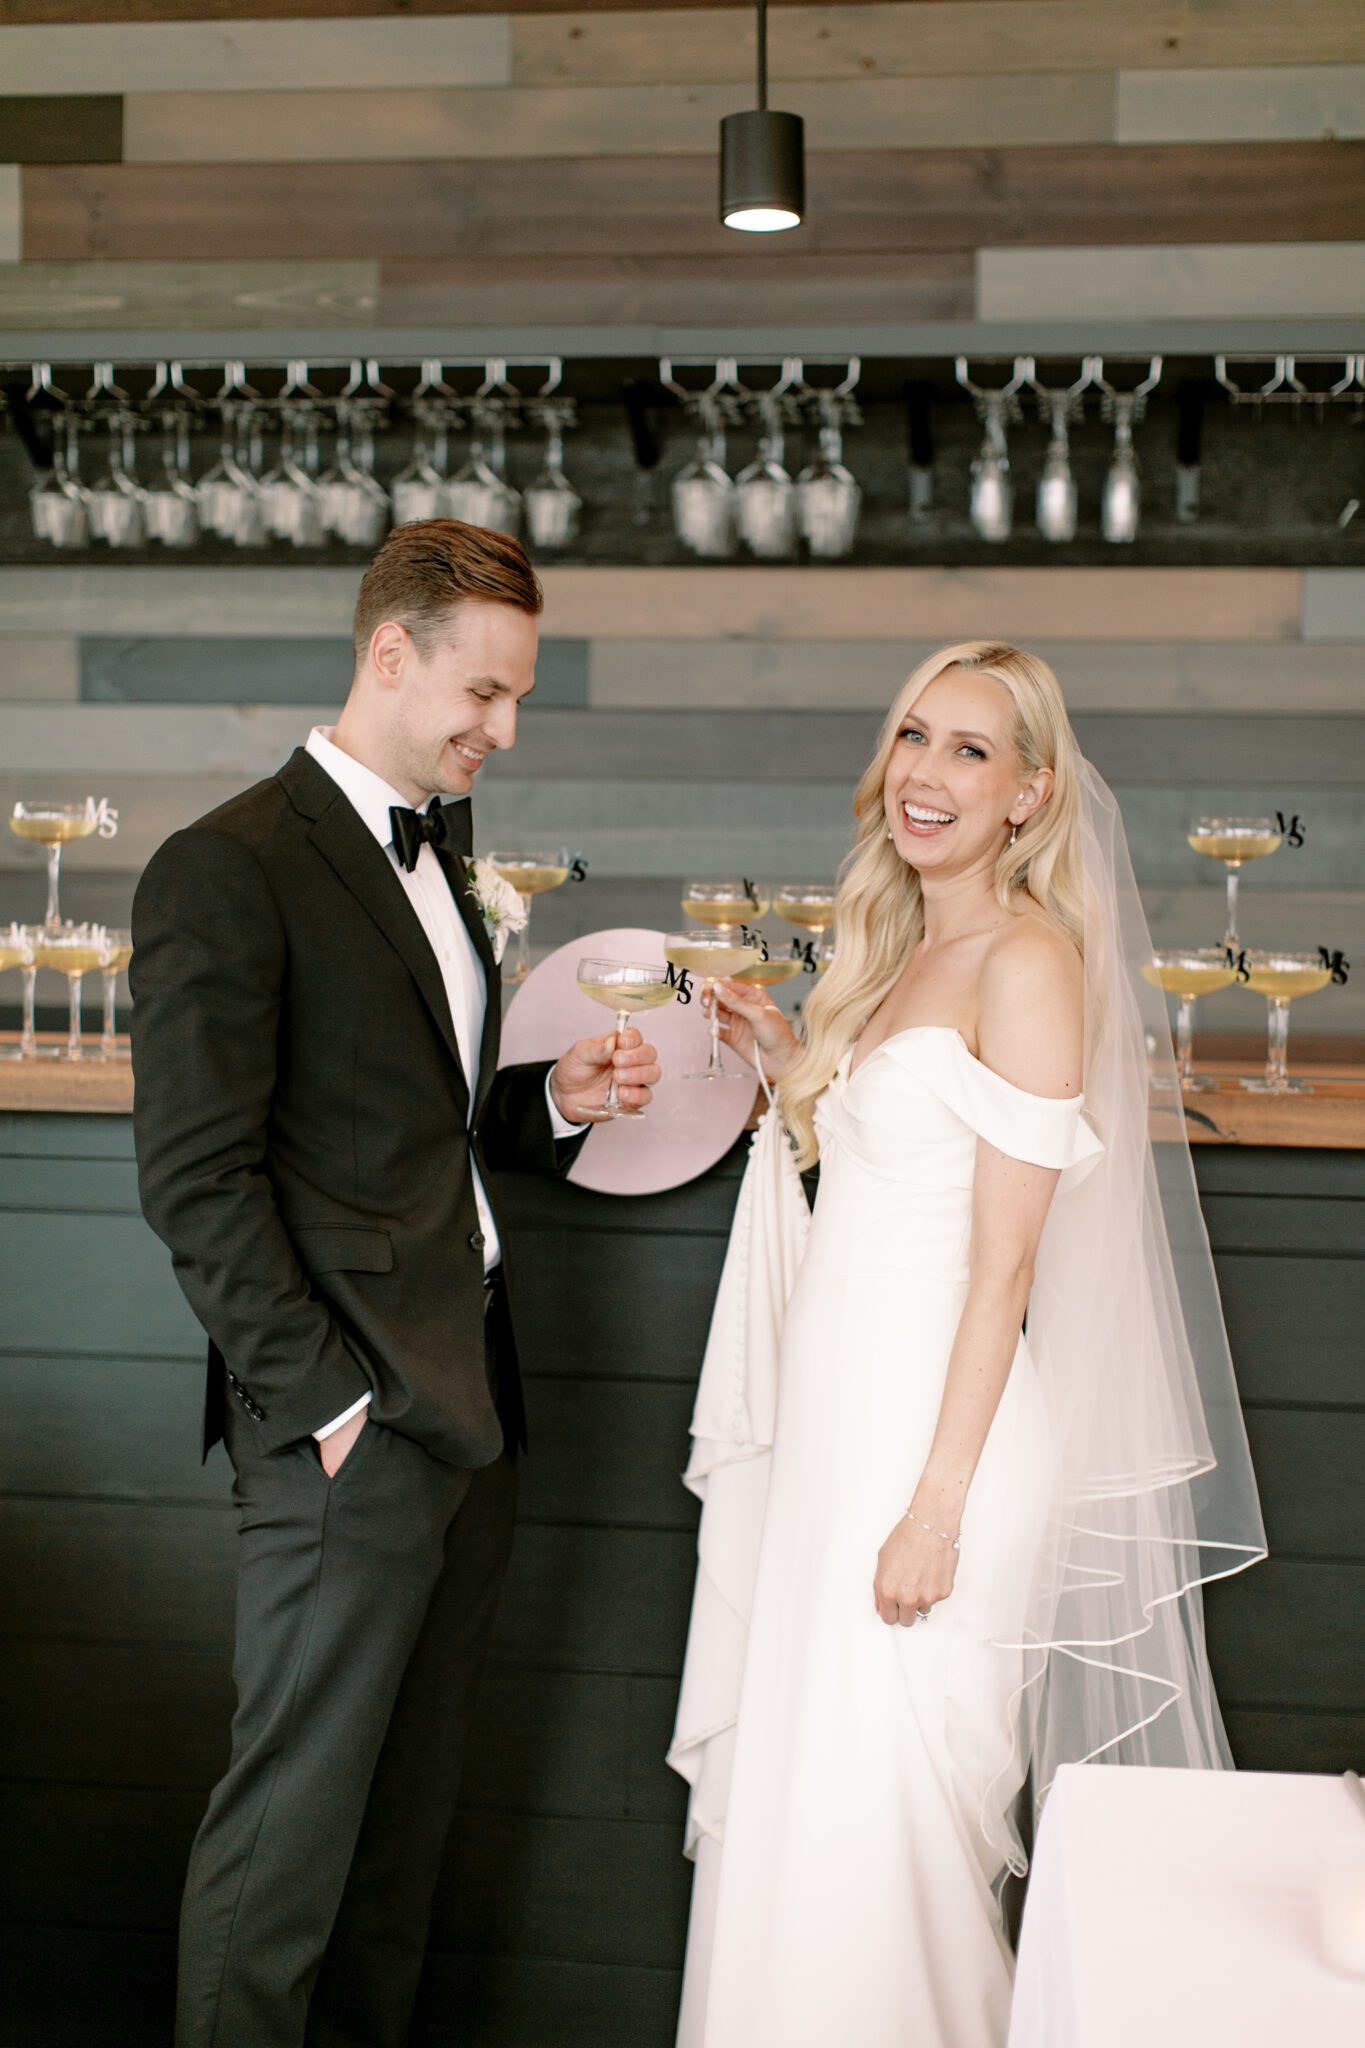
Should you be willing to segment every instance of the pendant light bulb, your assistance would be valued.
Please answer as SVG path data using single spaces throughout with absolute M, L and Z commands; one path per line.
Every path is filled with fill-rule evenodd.
M 804 125 L 801 117 L 767 108 L 766 0 L 757 0 L 757 108 L 725 116 L 721 123 L 720 187 L 720 220 L 728 227 L 751 233 L 770 233 L 800 226 L 804 212 Z

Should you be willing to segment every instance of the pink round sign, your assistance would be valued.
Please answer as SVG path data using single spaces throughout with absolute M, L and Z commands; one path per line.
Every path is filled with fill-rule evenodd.
M 710 1032 L 697 993 L 688 1005 L 676 1001 L 642 1016 L 638 1027 L 659 1052 L 663 1075 L 643 1120 L 626 1119 L 594 1125 L 568 1177 L 573 1183 L 608 1194 L 643 1195 L 674 1188 L 706 1172 L 732 1147 L 746 1125 L 758 1085 L 754 1071 L 722 1046 L 723 1061 L 739 1077 L 730 1081 L 695 1081 L 683 1077 L 706 1065 Z M 582 958 L 616 959 L 624 962 L 663 963 L 664 933 L 642 929 L 618 929 L 590 933 L 541 959 L 507 1005 L 502 1034 L 502 1059 L 505 1064 L 557 1057 L 573 1041 L 615 1029 L 613 1013 L 580 993 L 576 966 Z

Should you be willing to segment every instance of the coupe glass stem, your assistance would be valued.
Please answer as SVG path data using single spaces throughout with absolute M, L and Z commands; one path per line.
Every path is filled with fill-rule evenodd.
M 1192 1060 L 1192 1027 L 1194 1000 L 1193 996 L 1183 995 L 1179 999 L 1177 1017 L 1177 1063 L 1179 1080 L 1182 1086 L 1190 1086 L 1194 1079 Z
M 116 970 L 103 970 L 104 991 L 101 1054 L 106 1059 L 113 1059 L 116 1053 L 116 1013 L 115 1000 L 118 975 Z
M 59 895 L 60 862 L 62 849 L 61 842 L 48 846 L 48 893 L 45 926 L 46 931 L 55 932 L 60 928 Z
M 1239 869 L 1234 866 L 1227 866 L 1227 923 L 1223 941 L 1224 948 L 1236 953 L 1239 947 L 1238 930 L 1238 911 Z
M 1290 1000 L 1280 997 L 1271 997 L 1268 1001 L 1269 1015 L 1268 1054 L 1266 1076 L 1268 1088 L 1277 1092 L 1285 1092 L 1288 1086 L 1287 1067 L 1287 1046 L 1290 1006 Z
M 524 980 L 529 973 L 531 963 L 529 943 L 529 922 L 533 899 L 519 892 L 521 904 L 527 920 L 515 935 L 512 951 L 511 972 L 506 978 L 514 984 Z
M 36 1049 L 36 987 L 37 969 L 35 964 L 22 967 L 23 983 L 23 1009 L 20 1048 L 20 1056 L 24 1058 L 34 1058 Z
M 67 1049 L 67 1057 L 74 1062 L 82 1058 L 81 1035 L 81 974 L 68 974 L 69 990 L 69 1029 Z
M 623 1111 L 618 1092 L 615 1069 L 613 1065 L 608 1093 L 603 1104 L 604 1112 L 613 1115 L 620 1115 Z M 617 1044 L 629 1021 L 629 1012 L 619 1009 L 616 1013 Z
M 710 1054 L 705 1074 L 705 1078 L 725 1078 L 728 1073 L 721 1056 L 719 1037 L 719 1007 L 715 1000 L 715 977 L 707 977 L 704 985 L 711 998 L 710 1031 Z

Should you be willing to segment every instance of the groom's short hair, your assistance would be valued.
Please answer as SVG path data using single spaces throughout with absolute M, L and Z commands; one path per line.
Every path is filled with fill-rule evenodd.
M 543 589 L 520 542 L 503 532 L 451 519 L 439 519 L 403 524 L 392 531 L 374 557 L 362 581 L 355 610 L 353 631 L 356 663 L 362 663 L 375 629 L 392 619 L 406 627 L 423 659 L 429 659 L 443 631 L 453 629 L 455 609 L 464 601 L 506 604 L 534 616 L 543 610 Z

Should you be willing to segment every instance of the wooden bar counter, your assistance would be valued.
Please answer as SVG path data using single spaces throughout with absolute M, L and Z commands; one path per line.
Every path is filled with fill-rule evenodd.
M 137 1204 L 129 1061 L 0 1061 L 0 1813 L 0 2046 L 169 2048 L 176 1906 L 188 1843 L 228 1747 L 235 1527 L 226 1457 L 197 1458 L 205 1341 Z M 696 1563 L 696 1503 L 681 1484 L 697 1375 L 747 1145 L 743 1138 L 708 1174 L 669 1193 L 626 1201 L 535 1177 L 500 1178 L 495 1197 L 515 1271 L 531 1448 L 521 1475 L 520 1525 L 474 1733 L 465 1795 L 434 1916 L 420 2047 L 672 2048 L 691 1874 L 681 1854 L 684 1786 L 665 1766 Z M 1260 1072 L 1255 1044 L 1199 1063 L 1218 1086 L 1181 1099 L 1267 1522 L 1271 1559 L 1206 1591 L 1208 1643 L 1234 1755 L 1247 1769 L 1333 1772 L 1365 1761 L 1365 1065 L 1353 1044 L 1340 1065 L 1290 1058 L 1314 1092 L 1274 1099 L 1239 1088 L 1236 1074 Z M 1170 1136 L 1176 1105 L 1153 1097 L 1153 1135 Z

